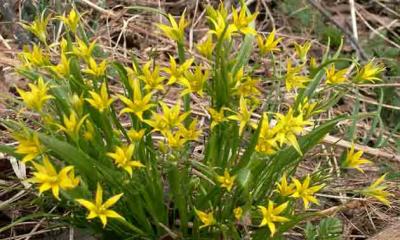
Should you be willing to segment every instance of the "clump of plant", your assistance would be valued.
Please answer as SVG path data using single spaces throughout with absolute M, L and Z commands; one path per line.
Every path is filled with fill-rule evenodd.
M 177 55 L 171 53 L 168 66 L 162 68 L 156 58 L 142 64 L 134 57 L 130 66 L 98 56 L 99 49 L 95 41 L 90 42 L 80 22 L 79 14 L 73 9 L 68 15 L 51 19 L 43 15 L 33 23 L 23 25 L 39 38 L 40 43 L 26 48 L 19 54 L 22 64 L 17 71 L 31 81 L 27 89 L 18 89 L 21 101 L 20 113 L 34 112 L 33 124 L 2 119 L 19 144 L 14 148 L 1 147 L 3 151 L 16 156 L 32 170 L 32 175 L 28 180 L 38 191 L 38 197 L 48 199 L 62 208 L 68 208 L 68 214 L 59 217 L 75 227 L 89 229 L 94 233 L 120 239 L 155 239 L 168 235 L 173 238 L 209 239 L 278 238 L 297 225 L 311 218 L 323 217 L 323 205 L 316 194 L 328 189 L 334 176 L 322 167 L 304 175 L 295 175 L 299 163 L 344 116 L 326 120 L 316 120 L 316 116 L 328 110 L 350 89 L 361 83 L 378 81 L 383 67 L 373 62 L 352 69 L 335 69 L 335 62 L 348 61 L 357 64 L 351 59 L 338 59 L 339 52 L 332 55 L 327 51 L 323 58 L 317 59 L 309 56 L 310 42 L 296 43 L 296 58 L 286 60 L 284 69 L 277 64 L 271 67 L 272 76 L 257 75 L 264 61 L 276 62 L 282 39 L 275 36 L 275 30 L 266 36 L 257 33 L 255 26 L 256 13 L 250 13 L 245 5 L 230 10 L 221 5 L 217 8 L 207 7 L 208 31 L 206 37 L 196 45 L 196 53 L 192 54 L 187 50 L 185 30 L 189 24 L 184 13 L 178 20 L 167 14 L 168 24 L 158 24 L 160 32 L 176 43 Z M 385 204 L 389 203 L 383 176 L 367 188 L 351 192 L 375 198 Z M 362 152 L 353 148 L 343 154 L 341 168 L 363 170 L 361 166 L 372 163 L 362 157 Z M 46 32 L 48 21 L 62 21 L 65 30 L 59 43 L 49 43 Z M 291 95 L 292 104 L 276 104 L 286 92 Z M 248 64 L 251 53 L 255 52 L 255 64 Z M 319 210 L 309 211 L 312 206 L 321 205 Z M 166 99 L 173 90 L 175 99 Z M 201 107 L 193 102 L 193 96 L 201 103 Z M 57 59 L 50 58 L 50 53 L 57 53 Z

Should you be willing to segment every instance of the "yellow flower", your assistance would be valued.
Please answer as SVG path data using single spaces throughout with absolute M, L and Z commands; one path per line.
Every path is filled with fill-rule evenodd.
M 279 113 L 275 113 L 278 119 L 276 126 L 274 127 L 274 131 L 276 131 L 276 137 L 281 147 L 285 143 L 291 145 L 296 149 L 298 153 L 302 153 L 299 145 L 297 139 L 296 135 L 298 135 L 304 132 L 304 127 L 313 124 L 309 121 L 304 120 L 302 113 L 295 116 L 292 108 L 291 107 L 285 116 Z
M 162 110 L 162 114 L 159 115 L 162 116 L 163 121 L 167 124 L 167 126 L 171 129 L 175 127 L 181 127 L 183 122 L 190 114 L 190 112 L 186 112 L 180 113 L 181 107 L 181 102 L 179 101 L 173 106 L 170 109 L 167 104 L 161 101 L 159 103 L 161 106 Z
M 386 173 L 379 178 L 373 182 L 370 186 L 366 188 L 361 191 L 364 195 L 375 198 L 376 199 L 384 204 L 388 206 L 390 206 L 390 201 L 389 203 L 388 197 L 393 196 L 394 195 L 386 191 L 387 186 L 381 183 L 385 182 L 384 181 L 386 176 Z
M 63 125 L 57 124 L 57 125 L 61 131 L 62 131 L 69 135 L 71 138 L 76 140 L 78 138 L 80 129 L 82 125 L 85 121 L 88 116 L 89 115 L 86 115 L 78 121 L 78 120 L 77 116 L 75 112 L 71 112 L 69 117 L 68 118 L 65 114 L 63 117 Z
M 48 94 L 49 87 L 46 85 L 49 83 L 44 83 L 43 77 L 39 77 L 39 78 L 36 85 L 29 83 L 30 91 L 25 91 L 18 88 L 17 89 L 18 92 L 26 106 L 35 110 L 39 112 L 41 112 L 44 105 L 49 99 L 53 99 L 54 97 Z
M 243 209 L 240 207 L 236 207 L 233 211 L 235 219 L 238 221 L 240 220 L 243 214 Z
M 18 145 L 16 148 L 16 153 L 24 155 L 22 162 L 25 163 L 33 160 L 38 156 L 44 151 L 44 146 L 40 143 L 38 135 L 35 133 L 31 133 L 28 137 L 18 134 L 14 134 L 14 138 L 18 141 Z
M 286 174 L 282 174 L 284 175 L 281 178 L 281 179 L 280 183 L 277 183 L 277 191 L 280 195 L 285 197 L 291 195 L 295 192 L 295 185 L 293 183 L 289 184 L 288 185 Z
M 76 56 L 80 57 L 86 61 L 89 61 L 90 57 L 91 58 L 96 42 L 97 41 L 94 41 L 88 45 L 85 42 L 78 38 L 76 38 L 77 42 L 77 46 L 73 46 L 73 52 Z
M 198 125 L 198 120 L 196 119 L 194 119 L 187 128 L 185 126 L 181 125 L 179 127 L 178 131 L 185 140 L 190 141 L 197 141 L 201 135 L 202 132 L 200 128 L 198 128 L 197 123 Z
M 303 119 L 305 120 L 310 119 L 313 115 L 318 113 L 322 111 L 318 110 L 316 110 L 317 104 L 317 102 L 310 102 L 308 98 L 309 97 L 304 97 L 300 103 L 298 109 L 298 111 L 302 113 L 303 115 Z M 298 97 L 297 95 L 296 98 Z
M 167 132 L 169 128 L 168 124 L 165 119 L 163 115 L 155 112 L 152 112 L 152 118 L 149 120 L 144 120 L 145 124 L 146 123 L 153 128 L 152 131 L 153 132 L 159 131 L 159 132 L 163 133 L 163 134 Z
M 169 130 L 161 132 L 163 133 L 163 134 L 166 138 L 168 146 L 173 149 L 182 149 L 187 141 L 187 139 L 183 138 L 181 132 L 177 132 L 173 133 Z
M 206 8 L 206 12 L 207 16 L 213 19 L 215 19 L 220 15 L 224 18 L 222 19 L 227 19 L 228 17 L 228 12 L 224 5 L 225 4 L 221 1 L 219 5 L 218 4 L 218 9 L 214 9 L 211 5 L 208 5 Z
M 173 84 L 178 81 L 179 82 L 184 80 L 185 79 L 184 74 L 185 71 L 189 71 L 188 70 L 191 66 L 194 60 L 194 58 L 189 59 L 185 61 L 182 65 L 178 66 L 175 60 L 172 56 L 169 56 L 170 60 L 170 67 L 168 68 L 163 68 L 164 72 L 168 74 L 169 76 L 169 80 L 167 84 Z
M 184 11 L 182 15 L 180 18 L 179 23 L 177 23 L 172 15 L 168 14 L 168 19 L 171 25 L 172 26 L 170 26 L 163 24 L 157 24 L 158 28 L 163 32 L 166 37 L 179 43 L 183 43 L 184 42 L 184 38 L 185 28 L 187 27 L 188 23 L 185 18 L 185 13 Z
M 196 66 L 194 72 L 190 70 L 186 71 L 184 74 L 185 78 L 182 78 L 180 82 L 178 82 L 186 88 L 181 92 L 182 97 L 183 96 L 190 93 L 196 93 L 200 95 L 201 96 L 203 96 L 203 88 L 205 83 L 208 79 L 209 75 L 209 70 L 205 69 L 207 70 L 202 71 L 202 67 L 200 66 Z
M 145 84 L 144 90 L 145 89 L 149 91 L 157 90 L 164 91 L 164 84 L 163 82 L 165 78 L 159 75 L 159 66 L 157 65 L 155 66 L 153 71 L 150 70 L 151 60 L 144 65 L 142 69 L 143 75 L 139 75 L 139 79 L 141 79 Z
M 75 93 L 70 97 L 69 101 L 74 111 L 80 115 L 83 111 L 84 100 L 83 95 L 79 96 Z
M 263 116 L 263 120 L 261 124 L 261 127 L 259 137 L 257 144 L 255 148 L 256 151 L 264 154 L 271 155 L 275 153 L 278 148 L 277 140 L 275 136 L 275 132 L 270 128 L 269 123 L 268 117 L 266 113 L 264 113 Z
M 101 85 L 100 90 L 100 94 L 94 91 L 89 91 L 89 93 L 91 96 L 91 98 L 87 98 L 85 99 L 86 101 L 100 112 L 102 112 L 107 109 L 111 105 L 114 100 L 115 99 L 109 98 L 109 96 L 107 90 L 107 86 L 105 82 L 104 81 Z
M 210 17 L 212 16 L 207 17 L 212 24 L 214 28 L 214 29 L 209 30 L 208 34 L 215 34 L 218 39 L 222 38 L 227 40 L 231 40 L 232 35 L 237 29 L 234 24 L 229 24 L 227 25 L 226 19 L 220 11 L 216 11 L 216 16 Z
M 196 46 L 197 51 L 204 57 L 210 59 L 214 50 L 215 45 L 213 43 L 212 36 L 210 35 L 208 35 L 207 39 L 203 42 L 202 43 L 198 43 Z
M 142 94 L 139 81 L 137 79 L 133 80 L 133 100 L 131 100 L 125 96 L 119 95 L 120 100 L 128 107 L 123 108 L 120 114 L 127 113 L 133 113 L 142 121 L 143 121 L 143 117 L 142 116 L 144 112 L 148 110 L 155 105 L 151 103 L 150 102 L 152 97 L 151 93 L 146 94 L 143 98 Z
M 335 85 L 344 83 L 346 80 L 346 74 L 348 70 L 348 68 L 337 71 L 335 69 L 335 65 L 333 64 L 332 63 L 331 67 L 325 70 L 326 72 L 326 80 L 327 84 Z
M 43 165 L 33 162 L 36 171 L 33 173 L 33 177 L 29 179 L 30 182 L 40 184 L 39 191 L 40 194 L 51 189 L 53 194 L 56 199 L 60 200 L 59 193 L 60 189 L 65 190 L 75 188 L 79 183 L 79 178 L 75 177 L 74 172 L 73 166 L 69 166 L 65 167 L 58 173 L 54 167 L 49 160 L 46 155 L 43 160 Z
M 286 91 L 290 91 L 295 88 L 305 88 L 306 86 L 305 84 L 311 80 L 306 76 L 301 76 L 299 75 L 303 66 L 303 65 L 292 67 L 292 64 L 290 59 L 288 59 L 287 64 L 287 72 L 285 78 Z
M 47 33 L 47 25 L 50 19 L 50 16 L 44 17 L 45 11 L 43 11 L 41 15 L 34 20 L 31 24 L 21 24 L 23 28 L 24 28 L 34 34 L 41 42 L 46 43 Z
M 301 62 L 305 63 L 307 60 L 307 55 L 311 47 L 311 42 L 308 41 L 303 44 L 304 45 L 299 45 L 299 44 L 295 42 L 295 50 L 297 54 L 301 61 Z
M 224 113 L 224 108 L 222 108 L 218 111 L 212 108 L 209 108 L 208 111 L 211 117 L 211 124 L 210 126 L 211 130 L 216 126 L 221 123 L 225 121 L 227 121 L 227 117 L 226 119 Z
M 275 40 L 276 31 L 274 28 L 272 32 L 270 32 L 270 33 L 266 39 L 261 35 L 257 35 L 257 42 L 259 50 L 261 55 L 264 55 L 268 53 L 278 52 L 281 50 L 276 46 L 281 42 L 282 38 L 279 38 Z
M 353 80 L 354 81 L 357 83 L 367 82 L 369 81 L 370 82 L 381 81 L 381 79 L 377 76 L 386 69 L 386 68 L 379 64 L 375 64 L 374 61 L 375 60 L 372 60 L 369 62 L 361 68 L 362 69 L 357 68 L 357 72 Z
M 75 9 L 72 8 L 67 17 L 63 16 L 60 16 L 59 19 L 74 33 L 76 33 L 77 27 L 79 23 L 79 16 L 75 10 Z
M 128 136 L 131 141 L 135 142 L 140 141 L 143 137 L 145 133 L 145 129 L 141 129 L 138 131 L 135 129 L 130 129 L 127 133 Z
M 261 93 L 259 89 L 259 87 L 261 84 L 259 79 L 254 79 L 248 76 L 249 77 L 243 78 L 243 80 L 242 81 L 238 81 L 235 87 L 235 93 L 238 95 L 246 98 L 247 97 L 258 100 L 261 95 Z
M 253 128 L 255 124 L 253 123 L 251 123 L 251 118 L 252 110 L 249 110 L 247 106 L 245 98 L 241 97 L 240 100 L 240 102 L 239 111 L 234 115 L 229 116 L 228 119 L 232 120 L 239 121 L 239 134 L 241 135 L 246 125 L 250 122 L 250 124 Z
M 279 216 L 287 207 L 288 206 L 288 202 L 286 202 L 276 207 L 274 207 L 274 202 L 270 200 L 268 202 L 268 206 L 266 207 L 262 206 L 258 206 L 262 214 L 262 221 L 260 225 L 259 226 L 261 227 L 267 225 L 270 231 L 271 235 L 271 238 L 276 232 L 276 228 L 275 223 L 283 222 L 287 222 L 291 220 L 285 217 Z
M 131 144 L 130 145 L 122 147 L 117 147 L 115 148 L 115 152 L 110 152 L 106 155 L 113 159 L 118 168 L 122 168 L 129 173 L 130 176 L 132 176 L 132 169 L 135 168 L 141 168 L 145 166 L 141 163 L 142 162 L 136 160 L 132 160 L 134 152 L 134 146 L 135 145 Z
M 200 228 L 201 229 L 205 227 L 211 226 L 217 223 L 213 215 L 213 213 L 212 211 L 208 213 L 195 209 L 195 212 L 198 217 L 203 224 Z
M 250 16 L 247 16 L 246 11 L 246 7 L 242 6 L 239 13 L 233 6 L 232 9 L 232 15 L 233 23 L 236 28 L 237 31 L 241 32 L 246 35 L 248 34 L 252 35 L 256 35 L 257 33 L 255 29 L 253 27 L 249 26 L 251 22 L 253 22 L 256 18 L 258 14 L 258 13 L 251 14 Z
M 102 188 L 99 183 L 98 185 L 97 183 L 97 189 L 96 194 L 95 201 L 93 202 L 83 199 L 76 199 L 76 201 L 87 209 L 89 210 L 89 215 L 88 213 L 87 219 L 92 219 L 98 217 L 101 221 L 103 225 L 103 227 L 105 227 L 107 223 L 107 218 L 114 218 L 124 220 L 124 219 L 121 215 L 116 212 L 112 210 L 109 210 L 109 208 L 118 202 L 121 197 L 122 197 L 123 193 L 114 196 L 110 198 L 103 204 L 103 192 Z
M 347 151 L 346 158 L 342 164 L 342 167 L 347 168 L 353 168 L 363 173 L 364 173 L 363 169 L 360 168 L 360 165 L 367 164 L 372 164 L 372 162 L 366 159 L 362 158 L 361 157 L 363 153 L 364 152 L 360 150 L 360 151 L 355 152 L 355 148 L 354 144 L 352 144 L 350 150 Z
M 217 176 L 217 180 L 221 185 L 221 187 L 226 188 L 229 193 L 231 191 L 234 184 L 234 179 L 235 181 L 236 176 L 231 176 L 228 170 L 226 168 L 224 171 L 224 175 L 222 176 Z
M 82 70 L 82 72 L 92 75 L 96 77 L 100 77 L 105 75 L 106 70 L 107 66 L 107 61 L 105 60 L 98 64 L 96 62 L 92 57 L 89 57 L 88 60 L 88 68 Z
M 83 134 L 83 138 L 88 141 L 89 141 L 93 140 L 95 132 L 94 128 L 91 122 L 89 121 L 87 121 L 85 125 L 86 125 L 86 129 Z
M 295 183 L 296 188 L 295 192 L 291 195 L 291 197 L 298 198 L 302 198 L 305 210 L 309 208 L 309 202 L 315 203 L 315 204 L 319 205 L 319 201 L 313 195 L 325 186 L 323 184 L 310 187 L 310 183 L 311 179 L 309 175 L 307 175 L 306 179 L 305 179 L 302 184 L 298 179 L 294 178 L 293 179 L 294 185 Z
M 63 77 L 61 76 L 68 77 L 70 73 L 70 61 L 64 53 L 62 53 L 60 57 L 60 61 L 58 65 L 49 67 L 57 74 L 57 75 Z
M 19 54 L 18 55 L 19 59 L 24 63 L 22 67 L 26 67 L 30 68 L 33 66 L 39 67 L 43 66 L 47 66 L 50 64 L 49 57 L 43 51 L 40 47 L 35 44 L 34 44 L 31 52 L 27 46 L 23 46 L 23 51 Z
M 311 72 L 314 72 L 318 67 L 317 61 L 315 57 L 311 57 L 309 63 L 309 68 Z

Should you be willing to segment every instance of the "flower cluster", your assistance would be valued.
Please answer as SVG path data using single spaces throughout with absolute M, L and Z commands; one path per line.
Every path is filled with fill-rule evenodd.
M 304 213 L 313 205 L 321 204 L 316 194 L 329 185 L 328 178 L 316 172 L 296 177 L 296 169 L 303 156 L 331 130 L 339 120 L 335 119 L 324 123 L 314 122 L 314 116 L 325 111 L 336 98 L 335 94 L 322 98 L 324 91 L 342 91 L 347 87 L 356 87 L 358 83 L 378 81 L 384 68 L 372 61 L 355 69 L 336 69 L 337 58 L 333 57 L 319 64 L 309 56 L 312 42 L 294 43 L 296 59 L 286 61 L 286 68 L 277 71 L 276 79 L 255 74 L 261 64 L 254 66 L 247 64 L 251 55 L 247 53 L 253 45 L 257 47 L 257 61 L 266 61 L 281 51 L 280 43 L 285 40 L 273 29 L 267 36 L 258 33 L 255 26 L 258 13 L 252 13 L 243 5 L 230 11 L 222 4 L 216 9 L 207 6 L 207 21 L 209 25 L 205 40 L 196 44 L 196 53 L 192 57 L 186 49 L 185 31 L 189 24 L 184 12 L 177 21 L 173 15 L 166 15 L 168 23 L 157 25 L 162 34 L 177 45 L 177 54 L 170 53 L 165 67 L 155 59 L 149 59 L 142 64 L 135 58 L 130 66 L 106 59 L 95 40 L 91 41 L 83 30 L 79 13 L 73 9 L 68 14 L 51 19 L 43 16 L 32 23 L 22 25 L 42 42 L 20 52 L 21 66 L 16 70 L 31 81 L 28 90 L 17 89 L 26 111 L 35 111 L 39 117 L 39 130 L 35 131 L 19 122 L 6 123 L 18 143 L 14 152 L 20 155 L 22 162 L 32 164 L 34 176 L 28 180 L 39 186 L 39 194 L 51 190 L 58 203 L 75 206 L 70 217 L 72 225 L 82 221 L 82 207 L 88 211 L 89 226 L 98 231 L 96 218 L 116 236 L 123 238 L 135 236 L 153 239 L 167 234 L 211 238 L 220 238 L 221 234 L 238 238 L 247 234 L 263 234 L 267 231 L 271 237 L 282 234 L 282 230 L 290 227 L 295 214 Z M 384 175 L 366 189 L 356 192 L 388 204 L 390 195 L 383 183 Z M 360 157 L 364 152 L 356 152 L 354 146 L 345 155 L 342 165 L 343 169 L 354 168 L 362 172 L 360 165 L 372 163 Z M 63 21 L 65 29 L 59 44 L 47 44 L 47 26 L 53 20 Z M 280 84 L 286 92 L 296 97 L 281 109 L 276 102 L 281 100 Z M 58 60 L 50 58 L 51 52 L 59 52 Z M 273 89 L 265 86 L 268 80 L 277 86 Z M 118 220 L 121 224 L 110 224 L 108 218 Z M 87 200 L 95 190 L 95 200 Z M 311 215 L 305 215 L 301 220 L 307 220 Z M 104 202 L 104 195 L 111 196 Z

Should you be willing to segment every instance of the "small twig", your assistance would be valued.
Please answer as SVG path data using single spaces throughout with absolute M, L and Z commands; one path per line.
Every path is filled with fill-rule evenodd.
M 360 150 L 367 154 L 373 155 L 377 157 L 379 157 L 386 158 L 390 160 L 394 160 L 398 162 L 400 162 L 400 155 L 393 154 L 383 151 L 379 149 L 361 145 L 357 144 L 355 144 L 355 149 Z M 328 135 L 324 137 L 323 142 L 345 148 L 350 148 L 352 144 L 351 142 L 332 136 Z
M 355 96 L 351 94 L 348 94 L 344 97 L 348 97 L 354 99 L 360 98 L 359 99 L 360 101 L 375 105 L 379 105 L 385 108 L 397 110 L 400 110 L 400 107 L 392 105 L 386 104 L 382 104 L 375 101 L 364 98 L 359 96 Z
M 82 0 L 80 1 L 86 4 L 96 10 L 100 12 L 108 15 L 113 17 L 117 17 L 115 16 L 117 15 L 110 10 L 107 10 L 95 4 L 88 0 Z
M 350 8 L 351 17 L 352 23 L 352 27 L 354 39 L 358 41 L 358 36 L 357 23 L 355 11 L 355 4 L 354 0 L 349 0 Z
M 389 87 L 400 87 L 400 83 L 387 83 L 383 84 L 359 84 L 358 87 L 370 87 L 374 88 Z
M 372 31 L 387 42 L 396 47 L 400 49 L 400 45 L 394 42 L 386 37 L 370 25 L 366 20 L 360 13 L 360 12 L 356 10 L 357 17 L 358 16 L 359 16 L 365 25 Z

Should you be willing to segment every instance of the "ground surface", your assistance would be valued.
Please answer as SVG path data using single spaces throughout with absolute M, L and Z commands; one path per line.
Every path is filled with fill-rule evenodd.
M 379 111 L 379 118 L 365 120 L 357 124 L 357 136 L 367 157 L 375 162 L 374 166 L 366 169 L 366 174 L 350 173 L 352 177 L 336 182 L 336 188 L 351 188 L 364 185 L 383 172 L 389 172 L 389 179 L 394 196 L 392 207 L 387 207 L 375 202 L 363 202 L 355 204 L 337 214 L 343 221 L 345 239 L 366 239 L 398 221 L 400 201 L 397 185 L 399 180 L 399 148 L 400 90 L 400 10 L 400 6 L 396 0 L 369 0 L 357 1 L 351 6 L 352 1 L 342 0 L 333 1 L 297 0 L 270 1 L 265 0 L 246 1 L 251 10 L 257 9 L 260 13 L 257 22 L 258 32 L 269 32 L 275 27 L 280 36 L 284 37 L 282 59 L 293 56 L 293 41 L 313 40 L 312 53 L 317 56 L 323 52 L 330 37 L 333 49 L 338 46 L 341 36 L 345 35 L 344 55 L 366 60 L 374 57 L 386 64 L 385 81 L 377 86 L 365 86 L 358 95 L 350 94 L 326 116 L 332 116 L 342 113 L 352 113 L 355 103 L 359 104 L 360 111 Z M 173 50 L 174 45 L 155 31 L 154 22 L 160 22 L 160 16 L 146 13 L 129 8 L 135 6 L 145 6 L 159 8 L 174 15 L 180 15 L 185 8 L 194 26 L 186 33 L 190 41 L 189 49 L 193 49 L 193 43 L 204 37 L 204 6 L 209 3 L 216 4 L 217 1 L 188 0 L 172 1 L 139 0 L 93 1 L 84 0 L 76 3 L 89 30 L 98 41 L 110 53 L 112 58 L 129 63 L 129 55 L 134 54 L 144 61 L 151 55 L 156 54 L 167 59 L 167 54 Z M 18 113 L 10 110 L 2 101 L 17 97 L 15 86 L 25 86 L 25 80 L 14 73 L 13 68 L 18 64 L 17 55 L 23 45 L 33 40 L 32 36 L 25 32 L 15 22 L 23 19 L 27 21 L 32 20 L 40 9 L 48 8 L 55 16 L 69 6 L 63 1 L 14 1 L 0 0 L 0 118 L 15 118 Z M 15 239 L 25 239 L 32 237 L 43 238 L 44 234 L 61 232 L 65 235 L 64 227 L 41 221 L 19 223 L 9 229 L 3 231 L 2 227 L 29 213 L 35 212 L 37 207 L 32 201 L 32 193 L 19 183 L 18 177 L 23 177 L 24 173 L 9 156 L 0 155 L 0 238 Z M 332 144 L 346 149 L 350 143 L 345 139 L 348 129 L 352 123 L 350 121 L 340 124 L 339 131 L 324 139 L 324 144 L 311 153 L 300 169 L 314 169 L 322 157 L 328 160 L 336 174 L 349 174 L 338 172 L 335 163 L 341 152 L 333 152 Z M 342 196 L 333 192 L 324 196 L 325 207 L 333 206 L 352 196 Z M 0 144 L 14 145 L 13 141 L 0 124 Z M 53 38 L 57 38 L 57 29 L 51 29 Z M 294 232 L 289 238 L 303 239 Z M 392 238 L 399 230 L 392 227 Z M 235 1 L 224 1 L 226 5 L 235 4 Z M 268 62 L 265 71 L 268 75 Z

